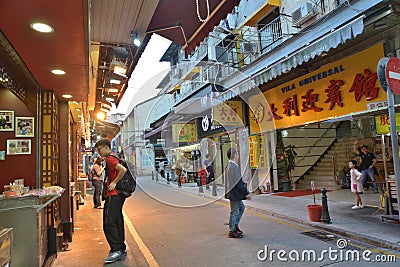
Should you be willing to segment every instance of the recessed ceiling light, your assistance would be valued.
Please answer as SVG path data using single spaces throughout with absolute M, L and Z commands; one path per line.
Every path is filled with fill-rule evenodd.
M 81 109 L 77 108 L 76 107 L 76 111 L 81 111 Z
M 109 88 L 107 89 L 109 93 L 117 93 L 120 91 L 118 89 L 114 88 Z
M 49 33 L 54 32 L 54 28 L 47 24 L 41 23 L 31 23 L 30 26 L 33 30 L 44 33 Z
M 68 98 L 66 99 L 72 98 L 72 95 L 69 94 L 65 94 L 61 96 L 64 98 Z
M 110 102 L 114 102 L 114 98 L 106 98 L 106 100 Z
M 66 74 L 66 72 L 60 69 L 55 69 L 51 70 L 52 73 L 56 75 L 62 75 Z
M 115 79 L 111 79 L 110 82 L 110 84 L 119 84 L 122 82 L 119 80 Z
M 117 66 L 114 67 L 114 72 L 115 74 L 124 75 L 126 74 L 127 70 L 125 67 Z
M 106 118 L 106 114 L 102 112 L 98 112 L 97 115 L 97 119 L 100 120 L 104 120 Z

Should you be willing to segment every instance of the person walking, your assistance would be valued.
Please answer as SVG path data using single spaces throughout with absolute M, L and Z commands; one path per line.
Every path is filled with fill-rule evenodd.
M 225 170 L 225 198 L 230 199 L 230 210 L 231 208 L 229 223 L 229 231 L 228 238 L 243 238 L 243 232 L 239 229 L 239 225 L 240 221 L 245 209 L 245 207 L 242 200 L 246 199 L 250 199 L 250 195 L 242 179 L 239 166 L 237 164 L 239 156 L 236 150 L 232 148 L 227 150 L 227 155 L 229 162 Z
M 375 172 L 376 157 L 373 153 L 368 151 L 368 146 L 366 145 L 362 145 L 361 147 L 361 151 L 359 151 L 356 147 L 357 143 L 359 142 L 355 140 L 353 149 L 355 153 L 361 157 L 361 161 L 360 168 L 362 176 L 361 177 L 361 181 L 364 188 L 368 188 L 366 186 L 367 177 L 369 176 L 371 179 L 373 183 L 374 193 L 378 193 L 378 187 L 376 183 Z
M 362 184 L 361 179 L 362 174 L 358 171 L 356 167 L 357 165 L 357 161 L 355 160 L 350 160 L 349 163 L 350 172 L 351 180 L 351 192 L 353 192 L 355 196 L 356 201 L 356 205 L 351 208 L 354 209 L 358 209 L 363 208 L 363 206 L 361 198 L 359 193 L 363 193 L 363 188 Z
M 209 189 L 209 185 L 214 179 L 214 174 L 213 167 L 212 163 L 211 156 L 210 154 L 206 154 L 206 158 L 203 164 L 203 166 L 206 170 L 206 189 Z
M 113 156 L 109 156 L 112 152 L 110 148 L 111 146 L 110 141 L 106 139 L 101 139 L 94 145 L 101 157 L 106 158 L 106 196 L 103 213 L 103 230 L 110 247 L 110 251 L 108 256 L 104 260 L 105 263 L 111 263 L 125 258 L 127 254 L 126 250 L 124 226 L 124 220 L 122 212 L 124 201 L 125 203 L 125 196 L 118 193 L 115 187 L 127 171 L 125 167 L 119 163 L 119 160 Z
M 102 191 L 102 187 L 103 181 L 102 176 L 105 169 L 102 165 L 102 159 L 100 156 L 95 159 L 93 166 L 91 168 L 92 175 L 93 179 L 92 178 L 92 183 L 94 187 L 94 193 L 93 198 L 94 208 L 102 209 L 101 208 L 101 202 L 100 198 Z

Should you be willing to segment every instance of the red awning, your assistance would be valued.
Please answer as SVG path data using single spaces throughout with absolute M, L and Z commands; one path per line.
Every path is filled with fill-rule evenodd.
M 194 50 L 205 37 L 212 31 L 214 26 L 218 25 L 222 19 L 226 17 L 228 13 L 232 12 L 233 8 L 239 4 L 240 0 L 188 0 L 161 0 L 158 5 L 148 28 L 148 32 L 154 32 L 183 46 L 187 53 L 189 53 Z M 210 17 L 205 22 L 201 22 L 198 17 L 196 3 L 197 1 L 199 4 L 199 16 L 203 19 L 207 18 L 207 1 L 209 4 Z M 180 24 L 182 28 L 178 27 L 172 27 Z M 186 37 L 187 42 L 186 44 L 185 37 Z

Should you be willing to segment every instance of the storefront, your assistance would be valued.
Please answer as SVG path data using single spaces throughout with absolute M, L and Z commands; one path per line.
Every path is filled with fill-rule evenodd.
M 214 106 L 212 109 L 207 112 L 202 114 L 202 117 L 197 119 L 197 128 L 199 139 L 201 143 L 202 162 L 204 162 L 206 154 L 210 154 L 213 161 L 213 166 L 217 183 L 223 184 L 223 172 L 229 161 L 227 154 L 228 149 L 233 148 L 237 150 L 240 156 L 240 165 L 246 182 L 248 182 L 250 174 L 248 164 L 248 149 L 247 138 L 248 132 L 243 119 L 243 102 L 240 100 L 230 100 Z M 242 141 L 246 139 L 246 143 Z
M 268 89 L 260 95 L 255 95 L 249 98 L 250 108 L 255 112 L 250 112 L 250 130 L 252 135 L 260 133 L 270 133 L 276 129 L 280 130 L 289 129 L 294 132 L 297 138 L 291 138 L 291 144 L 300 149 L 300 158 L 311 152 L 312 147 L 317 147 L 314 140 L 318 140 L 318 136 L 313 140 L 303 133 L 299 127 L 296 132 L 296 127 L 318 123 L 317 128 L 321 128 L 322 122 L 332 123 L 357 118 L 361 120 L 361 116 L 372 115 L 384 108 L 387 97 L 385 91 L 381 88 L 377 78 L 377 63 L 384 55 L 384 43 L 376 43 L 368 48 L 325 65 L 310 73 Z M 253 146 L 250 161 L 252 166 L 259 166 L 262 162 L 261 153 L 257 154 L 257 136 L 250 137 L 250 142 Z M 298 174 L 298 180 L 316 163 L 307 158 L 307 167 L 302 168 L 303 174 Z M 274 140 L 269 138 L 265 147 L 274 148 L 276 144 Z M 323 155 L 325 150 L 321 149 L 316 153 L 316 159 Z M 329 127 L 322 132 L 330 132 Z M 310 149 L 306 148 L 309 141 Z M 253 159 L 258 160 L 258 165 Z M 259 151 L 265 153 L 263 149 Z M 273 189 L 277 189 L 275 184 Z M 276 155 L 280 157 L 284 155 Z M 273 162 L 277 160 L 273 158 Z

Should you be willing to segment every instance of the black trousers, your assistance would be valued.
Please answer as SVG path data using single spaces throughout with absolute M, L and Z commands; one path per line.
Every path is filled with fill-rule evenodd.
M 94 187 L 94 192 L 93 199 L 94 207 L 96 207 L 101 206 L 101 202 L 100 197 L 102 193 L 103 180 L 93 180 L 92 183 Z
M 109 243 L 111 252 L 116 251 L 121 251 L 126 249 L 125 240 L 124 224 L 124 220 L 122 212 L 123 205 L 125 201 L 125 197 L 122 195 L 118 195 L 116 196 L 112 196 L 106 197 L 103 213 L 103 230 L 108 243 Z

